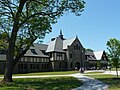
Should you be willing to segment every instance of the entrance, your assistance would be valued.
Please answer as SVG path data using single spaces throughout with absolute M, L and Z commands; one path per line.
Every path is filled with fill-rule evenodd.
M 75 64 L 75 68 L 76 66 L 78 71 L 80 68 L 80 64 L 81 63 L 77 62 Z

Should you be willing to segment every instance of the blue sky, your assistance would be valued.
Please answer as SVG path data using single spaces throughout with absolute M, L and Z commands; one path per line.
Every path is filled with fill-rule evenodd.
M 80 40 L 82 44 L 85 48 L 90 48 L 96 51 L 99 50 L 106 50 L 106 42 L 111 38 L 115 38 L 120 39 L 120 0 L 85 0 L 86 3 L 84 12 L 80 13 L 83 14 L 80 16 L 76 16 L 72 14 L 68 13 L 66 13 L 63 17 L 62 16 L 54 26 L 53 24 L 53 30 L 50 34 L 46 35 L 45 39 L 43 40 L 45 44 L 46 43 L 49 42 L 52 37 L 54 37 L 58 36 L 60 29 L 62 29 L 65 39 L 66 37 L 67 39 L 76 37 L 76 34 Z

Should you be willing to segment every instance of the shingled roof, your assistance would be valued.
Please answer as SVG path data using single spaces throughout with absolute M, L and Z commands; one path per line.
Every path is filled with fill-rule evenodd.
M 44 44 L 40 44 L 34 43 L 33 46 L 31 46 L 29 50 L 28 50 L 24 56 L 28 56 L 41 57 L 49 57 L 49 56 L 44 54 L 42 51 L 46 51 L 48 46 L 49 45 Z
M 48 44 L 48 47 L 46 52 L 54 52 L 52 51 L 60 52 L 64 52 L 63 49 L 63 41 L 60 37 L 56 37 L 52 42 L 51 40 Z
M 101 51 L 96 51 L 94 52 L 90 51 L 86 51 L 85 55 L 90 56 L 86 59 L 91 60 L 101 60 L 102 56 L 104 51 L 103 50 Z
M 73 39 L 68 39 L 63 41 L 63 49 L 67 49 L 67 46 L 69 46 L 74 42 L 76 38 L 71 38 Z

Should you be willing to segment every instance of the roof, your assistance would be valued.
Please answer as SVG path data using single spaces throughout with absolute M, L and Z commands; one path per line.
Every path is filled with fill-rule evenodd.
M 97 52 L 93 52 L 97 60 L 100 60 L 102 57 L 104 51 L 95 51 Z
M 88 58 L 86 59 L 91 60 L 101 60 L 102 56 L 104 51 L 97 51 L 93 52 L 91 51 L 87 51 L 86 50 L 85 55 L 88 55 Z
M 76 38 L 71 38 L 73 39 L 68 39 L 63 41 L 63 49 L 67 49 L 67 46 L 69 46 L 73 43 Z
M 29 56 L 33 57 L 31 56 L 36 57 L 50 57 L 47 55 L 45 55 L 41 52 L 43 51 L 38 50 L 38 49 L 29 49 L 24 56 Z M 35 51 L 33 52 L 32 50 L 33 50 Z
M 33 46 L 31 46 L 29 50 L 28 50 L 24 56 L 28 56 L 41 57 L 49 57 L 49 56 L 44 54 L 42 51 L 46 51 L 48 46 L 49 45 L 44 44 L 40 44 L 34 43 Z
M 40 44 L 34 43 L 33 46 L 30 47 L 33 48 L 41 50 L 47 50 L 48 45 L 46 44 Z
M 87 51 L 86 50 L 85 55 L 93 55 L 95 54 L 91 51 Z
M 63 49 L 63 41 L 60 37 L 56 37 L 55 40 L 52 41 L 48 43 L 48 47 L 46 52 L 54 52 L 52 51 L 60 52 L 64 52 Z

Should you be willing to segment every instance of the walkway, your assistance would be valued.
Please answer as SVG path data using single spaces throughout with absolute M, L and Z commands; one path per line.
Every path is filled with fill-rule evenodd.
M 85 76 L 82 76 L 82 75 L 78 73 L 79 74 L 74 74 L 73 77 L 78 78 L 78 80 L 84 81 L 83 82 L 83 86 L 73 89 L 74 90 L 107 90 L 108 86 L 108 85 L 103 83 L 103 82 L 96 80 L 96 79 Z
M 116 75 L 116 71 L 105 71 L 104 74 L 107 74 Z M 118 75 L 120 75 L 120 71 L 118 71 Z

